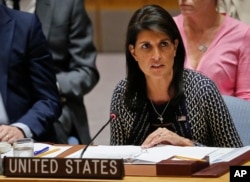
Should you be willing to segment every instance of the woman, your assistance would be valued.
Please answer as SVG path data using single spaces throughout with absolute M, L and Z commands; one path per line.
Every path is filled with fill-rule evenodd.
M 242 145 L 237 132 L 232 122 L 228 111 L 217 88 L 211 80 L 200 74 L 190 70 L 184 70 L 185 51 L 181 36 L 175 23 L 170 14 L 165 10 L 159 6 L 155 5 L 146 6 L 136 11 L 129 23 L 127 32 L 126 51 L 127 78 L 119 82 L 113 93 L 111 104 L 111 112 L 116 112 L 117 116 L 116 121 L 111 122 L 111 145 L 141 145 L 146 148 L 162 143 L 167 144 L 182 146 L 204 145 L 222 147 L 240 147 Z
M 250 79 L 249 75 L 250 71 L 250 57 L 249 59 L 250 51 L 249 43 L 250 37 L 250 27 L 245 24 L 226 15 L 227 16 L 221 14 L 216 10 L 217 4 L 217 0 L 188 0 L 190 1 L 179 0 L 179 6 L 181 14 L 174 18 L 182 36 L 186 51 L 185 67 L 191 69 L 201 72 L 213 80 L 222 94 L 238 97 L 243 99 L 250 100 Z

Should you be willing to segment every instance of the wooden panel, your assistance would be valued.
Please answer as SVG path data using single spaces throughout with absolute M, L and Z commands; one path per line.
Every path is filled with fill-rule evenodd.
M 110 52 L 117 51 L 124 51 L 125 33 L 127 24 L 131 16 L 135 10 L 147 4 L 156 4 L 160 5 L 168 10 L 170 14 L 175 15 L 179 12 L 178 7 L 178 0 L 85 0 L 85 6 L 91 19 L 94 29 L 94 41 L 98 51 L 112 51 Z
M 87 9 L 136 9 L 144 5 L 149 4 L 157 4 L 167 8 L 174 9 L 178 9 L 178 4 L 177 0 L 85 0 L 85 4 Z

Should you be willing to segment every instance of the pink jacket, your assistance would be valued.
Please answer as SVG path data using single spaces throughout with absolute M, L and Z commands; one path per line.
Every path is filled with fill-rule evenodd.
M 250 101 L 250 27 L 243 23 L 228 16 L 226 16 L 224 21 L 217 34 L 215 38 L 206 51 L 201 59 L 196 71 L 203 73 L 215 82 L 220 91 L 224 95 L 229 95 L 239 97 Z M 178 14 L 174 19 L 179 29 L 182 36 L 185 48 L 187 43 L 186 38 L 183 27 L 183 16 Z M 190 64 L 188 56 L 186 57 L 185 64 L 185 68 L 193 69 Z M 187 48 L 185 52 L 188 52 Z

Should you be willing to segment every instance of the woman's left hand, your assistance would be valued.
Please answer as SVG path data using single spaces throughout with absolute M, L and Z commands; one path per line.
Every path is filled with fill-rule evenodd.
M 193 142 L 190 140 L 186 138 L 182 137 L 171 131 L 165 128 L 158 128 L 158 129 L 151 133 L 145 140 L 141 146 L 143 147 L 141 148 L 149 148 L 159 144 L 168 144 L 178 146 L 194 146 Z

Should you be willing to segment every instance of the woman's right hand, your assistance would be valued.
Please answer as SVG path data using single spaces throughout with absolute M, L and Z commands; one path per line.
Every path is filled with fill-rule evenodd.
M 186 138 L 182 137 L 171 131 L 166 128 L 158 128 L 147 137 L 141 146 L 143 148 L 149 148 L 159 144 L 166 144 L 178 146 L 194 146 L 194 143 L 190 140 Z

